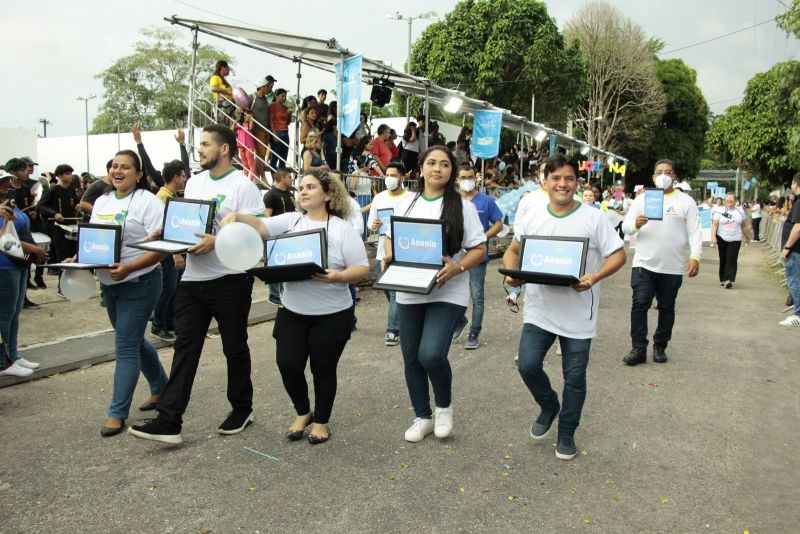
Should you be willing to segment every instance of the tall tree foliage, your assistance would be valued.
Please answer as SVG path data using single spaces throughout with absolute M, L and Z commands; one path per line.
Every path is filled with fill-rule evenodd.
M 117 131 L 117 116 L 120 121 L 120 128 L 124 131 L 130 129 L 134 123 L 139 122 L 144 130 L 184 127 L 187 113 L 187 100 L 191 58 L 191 48 L 180 41 L 187 36 L 171 29 L 146 29 L 141 32 L 144 39 L 136 43 L 132 54 L 119 59 L 96 77 L 101 78 L 105 90 L 98 114 L 93 121 L 92 133 L 108 133 Z M 198 82 L 204 85 L 213 71 L 214 64 L 220 59 L 231 61 L 226 54 L 208 45 L 201 45 L 197 51 L 196 69 Z
M 795 61 L 782 63 L 778 71 L 780 81 L 777 94 L 778 104 L 784 104 L 789 110 L 789 114 L 780 118 L 788 131 L 788 145 L 791 163 L 796 167 L 800 167 L 800 63 Z M 788 35 L 792 35 L 796 38 L 800 38 L 800 0 L 793 0 L 791 5 L 784 14 L 777 18 L 778 24 Z
M 585 89 L 585 66 L 576 45 L 567 46 L 553 19 L 548 15 L 545 3 L 534 0 L 463 0 L 441 21 L 430 25 L 412 47 L 411 73 L 431 79 L 434 83 L 458 88 L 471 97 L 487 100 L 518 115 L 531 116 L 531 96 L 535 95 L 537 121 L 563 128 L 567 116 L 583 98 Z

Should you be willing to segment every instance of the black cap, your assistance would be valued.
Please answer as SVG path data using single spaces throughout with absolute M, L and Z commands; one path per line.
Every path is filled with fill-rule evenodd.
M 265 79 L 269 82 L 271 83 L 275 83 L 277 80 L 271 75 L 267 75 Z
M 5 165 L 5 170 L 12 173 L 19 170 L 26 169 L 29 165 L 24 159 L 20 158 L 11 158 Z
M 34 161 L 33 160 L 32 158 L 28 157 L 23 157 L 19 159 L 21 159 L 29 166 L 39 165 L 38 164 L 38 163 Z

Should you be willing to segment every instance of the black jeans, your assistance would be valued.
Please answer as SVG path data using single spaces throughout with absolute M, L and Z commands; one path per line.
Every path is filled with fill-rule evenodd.
M 334 402 L 337 388 L 337 365 L 352 330 L 354 309 L 350 308 L 331 314 L 314 316 L 298 314 L 279 307 L 273 330 L 273 336 L 276 341 L 276 359 L 285 389 L 288 393 L 298 415 L 305 415 L 311 411 L 305 372 L 306 365 L 309 360 L 314 383 L 315 405 L 313 413 L 313 422 L 320 424 L 328 424 Z
M 761 218 L 759 217 L 760 218 L 755 218 L 751 219 L 752 223 L 754 238 L 755 242 L 756 241 L 760 240 L 759 235 L 760 224 Z
M 631 316 L 631 331 L 632 347 L 646 349 L 648 345 L 647 336 L 648 332 L 647 315 L 654 297 L 658 300 L 658 317 L 657 328 L 653 338 L 654 345 L 661 347 L 666 347 L 671 338 L 675 317 L 675 304 L 678 292 L 684 276 L 675 274 L 666 274 L 653 272 L 641 267 L 633 267 L 631 274 L 631 286 L 633 290 Z
M 717 234 L 717 245 L 719 257 L 719 281 L 722 282 L 728 281 L 735 282 L 738 264 L 738 257 L 741 245 L 741 241 L 726 241 Z
M 178 426 L 182 426 L 182 416 L 188 404 L 208 328 L 213 317 L 217 321 L 227 364 L 227 397 L 234 411 L 247 412 L 252 410 L 253 389 L 251 379 L 251 362 L 248 344 L 247 322 L 251 303 L 253 276 L 246 274 L 234 274 L 207 281 L 183 281 L 179 284 L 176 295 L 175 312 L 176 340 L 174 344 L 174 355 L 168 382 L 160 398 L 158 405 L 159 418 Z

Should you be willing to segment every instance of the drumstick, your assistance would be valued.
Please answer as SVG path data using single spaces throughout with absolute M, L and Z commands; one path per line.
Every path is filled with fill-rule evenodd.
M 80 217 L 63 217 L 62 220 L 82 220 L 82 218 Z M 51 221 L 56 220 L 56 218 L 48 218 L 47 220 Z

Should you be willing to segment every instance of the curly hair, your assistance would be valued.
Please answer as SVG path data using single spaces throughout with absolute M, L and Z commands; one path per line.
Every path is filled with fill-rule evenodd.
M 326 203 L 326 211 L 331 215 L 347 220 L 352 214 L 348 193 L 342 181 L 331 174 L 325 171 L 312 170 L 303 172 L 301 178 L 307 176 L 312 176 L 318 180 L 324 192 L 328 194 L 330 198 Z

